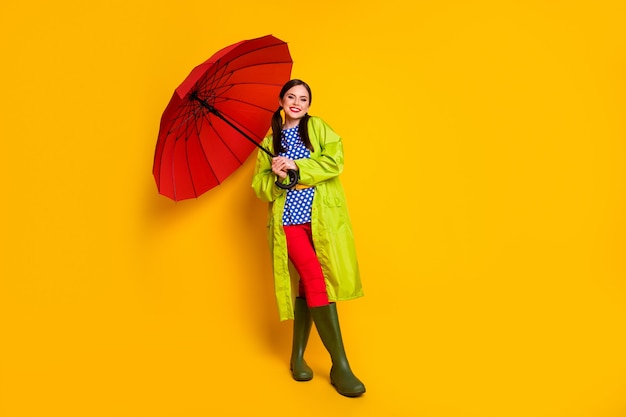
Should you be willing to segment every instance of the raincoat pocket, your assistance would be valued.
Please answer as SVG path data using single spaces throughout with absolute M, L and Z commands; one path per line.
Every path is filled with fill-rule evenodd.
M 335 207 L 339 207 L 343 206 L 343 201 L 341 198 L 330 196 L 329 196 L 323 199 L 323 205 L 330 208 Z

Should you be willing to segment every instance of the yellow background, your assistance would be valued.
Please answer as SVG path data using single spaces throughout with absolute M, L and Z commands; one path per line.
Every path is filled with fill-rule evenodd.
M 144 417 L 250 416 L 266 413 L 301 416 L 626 417 L 626 221 L 626 77 L 626 8 L 622 1 L 454 1 L 316 2 L 102 1 L 37 2 L 5 1 L 0 7 L 1 77 L 2 89 L 0 170 L 2 203 L 0 262 L 0 416 L 125 416 Z M 317 376 L 309 383 L 294 383 L 288 370 L 292 322 L 278 322 L 265 237 L 265 208 L 249 187 L 254 157 L 219 187 L 197 199 L 175 203 L 157 193 L 151 170 L 160 117 L 174 89 L 195 66 L 226 45 L 270 33 L 288 42 L 294 61 L 293 76 L 307 80 L 314 90 L 311 113 L 323 117 L 345 139 L 346 167 L 343 177 L 354 225 L 366 297 L 338 305 L 351 366 L 369 389 L 361 399 L 339 397 L 328 383 L 329 359 L 314 332 L 307 357 Z

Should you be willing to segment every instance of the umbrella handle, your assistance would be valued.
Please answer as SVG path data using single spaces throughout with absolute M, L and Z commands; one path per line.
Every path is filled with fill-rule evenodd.
M 284 184 L 281 182 L 277 180 L 275 183 L 279 188 L 284 189 L 290 189 L 294 187 L 297 183 L 299 179 L 299 175 L 297 170 L 288 169 L 287 173 L 289 177 L 290 181 L 288 184 Z

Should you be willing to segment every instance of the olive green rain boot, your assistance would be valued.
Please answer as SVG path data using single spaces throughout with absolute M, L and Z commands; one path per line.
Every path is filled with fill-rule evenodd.
M 326 306 L 316 307 L 310 309 L 311 315 L 324 345 L 330 354 L 332 361 L 332 367 L 330 373 L 331 383 L 340 394 L 349 397 L 355 397 L 363 394 L 366 390 L 364 385 L 352 372 L 347 359 L 342 339 L 335 302 Z
M 303 357 L 306 346 L 309 338 L 312 322 L 310 311 L 305 298 L 297 297 L 295 301 L 292 351 L 290 364 L 293 378 L 297 381 L 310 381 L 313 377 L 313 372 L 306 362 Z

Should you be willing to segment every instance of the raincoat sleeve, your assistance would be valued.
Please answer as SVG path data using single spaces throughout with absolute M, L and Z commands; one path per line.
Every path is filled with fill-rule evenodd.
M 277 178 L 271 168 L 271 157 L 264 152 L 258 151 L 255 168 L 252 181 L 252 187 L 258 198 L 264 201 L 271 202 L 275 201 L 280 195 L 285 193 L 285 190 L 278 187 L 275 183 Z M 267 136 L 260 145 L 269 150 L 271 136 Z
M 344 161 L 342 141 L 340 136 L 332 130 L 332 128 L 321 119 L 317 117 L 312 117 L 309 121 L 309 133 L 313 143 L 313 136 L 321 149 L 315 149 L 310 158 L 297 160 L 296 163 L 298 165 L 300 178 L 299 183 L 308 186 L 312 186 L 337 176 L 343 171 Z

